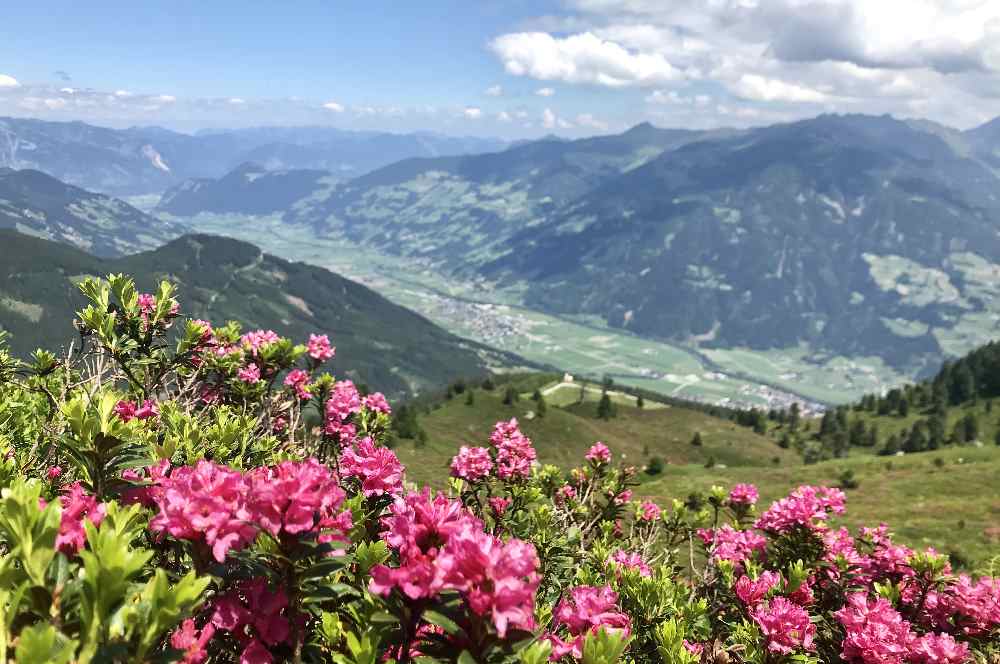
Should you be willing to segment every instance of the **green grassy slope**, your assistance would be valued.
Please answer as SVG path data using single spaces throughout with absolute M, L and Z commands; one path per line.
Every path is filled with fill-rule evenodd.
M 709 489 L 714 484 L 728 486 L 737 482 L 752 482 L 761 490 L 761 508 L 800 484 L 821 484 L 836 486 L 843 469 L 852 469 L 859 488 L 847 491 L 847 513 L 833 522 L 851 527 L 888 523 L 900 541 L 914 547 L 934 546 L 942 551 L 961 555 L 973 568 L 1000 553 L 1000 454 L 995 447 L 966 446 L 896 458 L 857 456 L 807 466 L 785 465 L 776 467 L 706 468 L 695 466 L 668 468 L 661 478 L 641 486 L 636 493 L 662 501 Z
M 528 418 L 528 412 L 537 409 L 530 397 L 535 385 L 520 383 L 521 399 L 512 405 L 503 405 L 504 387 L 490 391 L 474 389 L 474 405 L 466 405 L 466 394 L 458 395 L 420 418 L 420 424 L 429 435 L 425 447 L 416 447 L 411 440 L 400 440 L 396 452 L 407 468 L 409 480 L 440 486 L 446 481 L 450 460 L 462 444 L 487 446 L 490 433 L 496 421 L 518 417 L 522 430 L 534 441 L 541 463 L 553 463 L 565 468 L 581 464 L 587 449 L 596 441 L 604 441 L 616 454 L 624 454 L 628 462 L 642 467 L 651 457 L 661 457 L 668 465 L 703 464 L 712 456 L 717 464 L 761 467 L 771 465 L 776 458 L 779 464 L 799 463 L 794 451 L 780 449 L 775 442 L 726 420 L 679 406 L 638 408 L 619 404 L 617 417 L 606 421 L 596 418 L 596 405 L 593 401 L 561 408 L 549 405 L 544 417 Z M 700 432 L 703 442 L 701 448 L 690 445 L 695 432 Z
M 119 259 L 98 259 L 63 245 L 7 231 L 0 231 L 4 259 L 0 264 L 0 328 L 9 331 L 12 350 L 21 356 L 40 346 L 55 349 L 66 346 L 73 338 L 72 318 L 84 301 L 72 284 L 75 277 L 123 272 L 134 276 L 141 289 L 148 290 L 162 277 L 177 281 L 184 314 L 218 323 L 237 319 L 246 329 L 269 328 L 298 340 L 305 340 L 311 332 L 327 333 L 339 349 L 332 370 L 396 398 L 439 386 L 458 376 L 482 375 L 486 350 L 450 334 L 408 309 L 395 305 L 368 288 L 323 269 L 301 263 L 291 263 L 264 253 L 247 243 L 210 236 L 186 236 L 156 250 Z

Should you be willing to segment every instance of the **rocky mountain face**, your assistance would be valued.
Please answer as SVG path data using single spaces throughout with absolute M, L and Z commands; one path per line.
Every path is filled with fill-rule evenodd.
M 119 196 L 159 193 L 190 178 L 218 178 L 249 160 L 270 170 L 289 169 L 326 169 L 343 177 L 354 177 L 402 159 L 499 150 L 507 146 L 503 142 L 489 139 L 455 138 L 431 134 L 398 134 L 345 131 L 322 127 L 267 128 L 206 132 L 190 135 L 155 127 L 138 127 L 121 130 L 98 127 L 79 122 L 50 122 L 30 119 L 0 118 L 0 167 L 39 170 L 68 183 L 88 189 Z
M 111 257 L 152 248 L 181 233 L 180 226 L 146 214 L 120 200 L 91 192 L 67 184 L 38 171 L 0 168 L 0 229 L 7 228 L 31 235 L 68 244 L 98 256 Z
M 0 263 L 0 329 L 4 330 L 15 353 L 24 355 L 39 347 L 55 349 L 70 344 L 74 333 L 67 323 L 84 301 L 73 286 L 82 276 L 124 272 L 134 276 L 140 288 L 149 291 L 162 277 L 178 282 L 184 314 L 222 324 L 230 320 L 240 321 L 246 329 L 266 328 L 302 341 L 315 332 L 327 333 L 338 349 L 332 368 L 339 377 L 348 377 L 397 397 L 439 386 L 456 377 L 480 375 L 496 354 L 450 334 L 409 310 L 394 304 L 364 286 L 318 267 L 278 259 L 245 242 L 211 236 L 189 234 L 152 251 L 114 259 L 101 259 L 62 244 L 3 229 L 0 233 L 5 258 Z

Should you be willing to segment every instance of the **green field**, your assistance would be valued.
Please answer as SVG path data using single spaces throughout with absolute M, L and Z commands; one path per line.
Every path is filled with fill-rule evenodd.
M 887 458 L 862 455 L 807 466 L 783 464 L 775 467 L 707 468 L 695 466 L 669 468 L 659 480 L 642 485 L 637 492 L 663 502 L 696 491 L 706 491 L 714 484 L 729 486 L 738 482 L 752 482 L 760 488 L 762 506 L 802 484 L 836 485 L 844 468 L 853 470 L 860 487 L 847 492 L 847 513 L 833 522 L 851 527 L 888 523 L 903 543 L 920 548 L 933 546 L 944 552 L 961 554 L 973 567 L 1000 553 L 1000 451 L 994 446 L 979 448 L 966 446 L 939 451 Z
M 459 394 L 418 418 L 428 435 L 427 444 L 419 448 L 412 440 L 401 439 L 395 450 L 406 467 L 409 480 L 441 487 L 446 479 L 448 464 L 461 445 L 488 445 L 489 434 L 497 421 L 517 417 L 525 434 L 533 440 L 542 463 L 553 463 L 567 469 L 581 464 L 588 448 L 596 441 L 603 441 L 617 454 L 623 454 L 629 463 L 642 467 L 652 456 L 660 457 L 669 467 L 706 463 L 711 457 L 718 464 L 760 467 L 775 464 L 799 464 L 798 456 L 794 451 L 781 449 L 772 439 L 754 434 L 751 430 L 689 408 L 650 404 L 641 410 L 623 403 L 618 406 L 618 416 L 607 421 L 596 418 L 596 401 L 590 400 L 561 408 L 550 404 L 544 417 L 532 416 L 537 407 L 530 397 L 536 386 L 520 383 L 516 389 L 522 390 L 520 400 L 512 405 L 503 405 L 504 385 L 492 391 L 474 389 L 474 405 L 466 405 L 466 394 Z M 698 448 L 690 444 L 696 432 L 700 433 L 704 445 Z

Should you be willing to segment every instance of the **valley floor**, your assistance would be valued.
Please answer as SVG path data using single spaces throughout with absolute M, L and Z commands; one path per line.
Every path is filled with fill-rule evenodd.
M 283 258 L 316 264 L 368 285 L 397 303 L 409 307 L 456 334 L 516 354 L 529 360 L 597 380 L 607 374 L 619 383 L 694 401 L 737 407 L 785 408 L 793 401 L 806 402 L 807 410 L 821 410 L 823 404 L 849 401 L 906 379 L 875 359 L 817 358 L 798 348 L 765 353 L 746 350 L 705 351 L 638 337 L 608 326 L 595 317 L 559 317 L 520 306 L 518 293 L 496 290 L 487 282 L 469 283 L 445 277 L 428 264 L 369 251 L 336 239 L 318 238 L 310 229 L 283 224 L 279 216 L 253 218 L 218 215 L 202 215 L 185 221 L 196 231 L 232 236 L 251 242 Z

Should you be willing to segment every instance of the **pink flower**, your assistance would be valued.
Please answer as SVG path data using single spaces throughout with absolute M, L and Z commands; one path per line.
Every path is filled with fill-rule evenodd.
M 273 664 L 274 660 L 272 654 L 267 649 L 262 642 L 256 639 L 251 639 L 248 644 L 241 653 L 239 664 Z
M 470 482 L 475 482 L 488 476 L 493 467 L 493 463 L 488 449 L 481 447 L 470 447 L 462 445 L 456 456 L 451 461 L 451 476 L 462 478 Z
M 522 479 L 530 476 L 532 465 L 536 458 L 536 452 L 530 439 L 525 436 L 519 429 L 517 420 L 513 418 L 506 422 L 497 422 L 490 439 L 492 445 L 497 448 L 496 464 L 498 476 L 503 480 Z
M 329 339 L 327 335 L 320 335 L 310 334 L 309 340 L 307 345 L 308 349 L 308 353 L 310 357 L 320 362 L 324 362 L 334 357 L 335 353 L 335 348 L 331 347 Z
M 736 530 L 727 524 L 715 529 L 700 529 L 696 532 L 705 545 L 714 561 L 725 560 L 740 564 L 752 557 L 756 553 L 762 554 L 766 549 L 767 539 L 759 534 L 749 530 Z
M 818 530 L 829 517 L 831 512 L 841 515 L 844 511 L 845 496 L 841 490 L 824 487 L 800 486 L 787 496 L 773 503 L 757 521 L 755 527 L 773 533 L 780 534 L 788 532 L 796 527 Z
M 375 392 L 366 396 L 361 400 L 365 408 L 372 411 L 383 413 L 387 415 L 391 414 L 391 409 L 384 395 L 380 392 Z
M 761 603 L 751 610 L 750 614 L 761 630 L 767 641 L 767 647 L 770 652 L 787 655 L 797 649 L 814 650 L 813 642 L 817 628 L 811 623 L 809 615 L 805 610 L 783 597 L 778 596 L 766 603 Z
M 567 484 L 560 487 L 555 496 L 555 502 L 558 504 L 563 504 L 568 501 L 576 498 L 577 494 L 576 489 L 571 485 Z
M 597 465 L 609 463 L 611 459 L 611 453 L 608 447 L 602 442 L 596 442 L 589 450 L 585 456 L 586 459 Z
M 428 487 L 422 493 L 410 493 L 403 497 L 398 497 L 390 509 L 390 515 L 382 519 L 385 530 L 383 537 L 387 544 L 398 552 L 400 564 L 395 569 L 379 564 L 372 569 L 370 588 L 373 593 L 387 595 L 395 588 L 411 599 L 432 598 L 445 587 L 444 572 L 438 563 L 438 556 L 452 535 L 467 527 L 482 529 L 482 523 L 464 508 L 461 503 L 442 494 L 432 497 Z
M 237 378 L 241 381 L 248 384 L 255 384 L 260 381 L 261 375 L 259 366 L 255 364 L 249 364 L 238 371 Z
M 281 337 L 271 330 L 255 330 L 242 335 L 240 341 L 241 345 L 250 350 L 252 355 L 257 356 L 260 349 L 264 346 L 279 342 Z
M 197 465 L 177 468 L 159 482 L 159 490 L 152 496 L 160 512 L 150 521 L 150 529 L 156 532 L 165 532 L 178 539 L 204 542 L 211 548 L 216 561 L 223 562 L 229 550 L 242 548 L 254 540 L 258 532 L 254 522 L 255 518 L 248 494 L 248 485 L 241 473 L 202 459 Z
M 287 428 L 288 424 L 288 420 L 283 416 L 279 415 L 272 418 L 271 423 L 271 429 L 275 434 L 279 434 L 283 432 Z
M 618 548 L 607 560 L 608 563 L 612 563 L 638 572 L 640 576 L 647 577 L 651 576 L 651 569 L 638 553 L 628 552 Z
M 682 643 L 684 648 L 690 653 L 700 659 L 700 657 L 704 650 L 704 645 L 699 643 L 690 643 L 687 639 L 683 639 Z
M 285 642 L 288 638 L 291 628 L 288 612 L 288 599 L 283 589 L 270 590 L 267 581 L 260 576 L 240 583 L 230 591 L 215 599 L 211 624 L 215 627 L 229 632 L 242 642 L 248 644 L 241 653 L 240 663 L 273 662 L 272 657 L 266 646 L 275 646 Z
M 901 664 L 905 662 L 916 637 L 910 630 L 910 626 L 885 598 L 879 597 L 870 600 L 866 592 L 858 592 L 848 596 L 846 605 L 833 614 L 845 629 L 841 655 L 846 661 L 868 664 Z
M 355 435 L 355 427 L 347 421 L 356 413 L 360 412 L 362 407 L 361 397 L 352 381 L 344 380 L 335 383 L 325 404 L 325 422 L 324 431 L 329 435 L 338 436 L 341 442 L 350 441 Z
M 144 293 L 138 295 L 137 302 L 141 314 L 144 318 L 155 312 L 156 304 L 156 299 L 152 294 Z
M 498 496 L 495 496 L 488 499 L 488 502 L 494 515 L 498 518 L 504 515 L 507 509 L 512 504 L 512 499 Z
M 764 571 L 755 581 L 744 575 L 740 577 L 735 584 L 734 589 L 737 596 L 744 604 L 751 607 L 762 601 L 766 598 L 768 593 L 780 583 L 781 579 L 781 575 L 770 571 Z
M 116 415 L 124 422 L 128 422 L 136 417 L 137 406 L 132 401 L 120 400 L 113 409 Z
M 47 469 L 46 473 L 46 477 L 50 482 L 54 481 L 59 478 L 62 474 L 62 469 L 58 466 L 52 466 Z
M 596 632 L 601 629 L 629 634 L 632 626 L 628 617 L 620 611 L 616 604 L 619 596 L 608 586 L 598 587 L 580 586 L 570 589 L 568 597 L 564 597 L 556 607 L 554 617 L 556 625 L 564 627 L 569 632 L 569 637 L 566 641 L 552 633 L 546 636 L 553 644 L 553 661 L 568 655 L 578 659 L 583 657 L 582 649 L 586 635 Z
M 342 510 L 345 493 L 328 467 L 313 459 L 300 462 L 286 461 L 273 468 L 258 468 L 249 473 L 248 491 L 249 509 L 255 521 L 260 527 L 276 537 L 281 533 L 296 535 L 309 532 L 320 533 L 319 542 L 346 542 L 351 523 L 350 513 Z
M 948 607 L 953 614 L 955 622 L 965 634 L 976 636 L 982 635 L 1000 627 L 1000 578 L 981 577 L 976 583 L 972 582 L 969 576 L 964 574 L 959 576 L 955 584 L 949 588 L 951 597 L 947 601 Z
M 159 416 L 159 409 L 157 404 L 155 401 L 147 399 L 143 403 L 135 412 L 135 417 L 141 420 L 153 418 Z
M 106 508 L 103 503 L 99 503 L 94 496 L 86 494 L 79 481 L 66 486 L 59 500 L 62 508 L 60 519 L 59 533 L 56 538 L 55 546 L 58 550 L 67 555 L 73 555 L 83 547 L 86 541 L 86 534 L 84 524 L 84 520 L 90 521 L 95 527 L 100 525 L 106 514 Z
M 947 634 L 936 634 L 930 633 L 918 639 L 910 654 L 909 660 L 915 664 L 963 664 L 969 661 L 969 648 L 967 644 L 958 642 L 951 636 Z
M 368 436 L 349 447 L 345 448 L 341 456 L 340 465 L 342 475 L 346 478 L 354 477 L 360 479 L 362 492 L 366 497 L 396 494 L 402 490 L 403 476 L 405 469 L 392 450 L 378 445 Z
M 620 493 L 614 496 L 613 502 L 617 505 L 625 505 L 632 498 L 633 492 L 629 489 L 625 489 Z
M 183 652 L 182 664 L 201 664 L 206 661 L 208 654 L 206 648 L 215 631 L 215 626 L 209 623 L 201 631 L 197 630 L 193 619 L 186 619 L 178 629 L 171 635 L 170 642 L 172 647 Z
M 490 615 L 501 639 L 505 637 L 509 627 L 528 631 L 534 628 L 534 594 L 540 582 L 539 561 L 533 545 L 516 539 L 505 542 L 483 531 L 473 523 L 467 521 L 466 526 L 450 537 L 440 557 L 439 565 L 444 570 L 446 586 L 461 591 L 473 612 L 481 616 Z
M 662 511 L 657 504 L 650 501 L 643 501 L 639 506 L 638 518 L 642 521 L 649 522 L 653 522 L 660 518 Z
M 284 380 L 284 385 L 292 388 L 295 392 L 297 397 L 301 400 L 307 400 L 311 398 L 311 393 L 306 389 L 311 376 L 305 371 L 301 369 L 294 369 L 288 373 Z
M 756 504 L 759 498 L 759 493 L 756 487 L 752 484 L 737 484 L 731 490 L 727 501 L 732 505 L 750 506 Z

